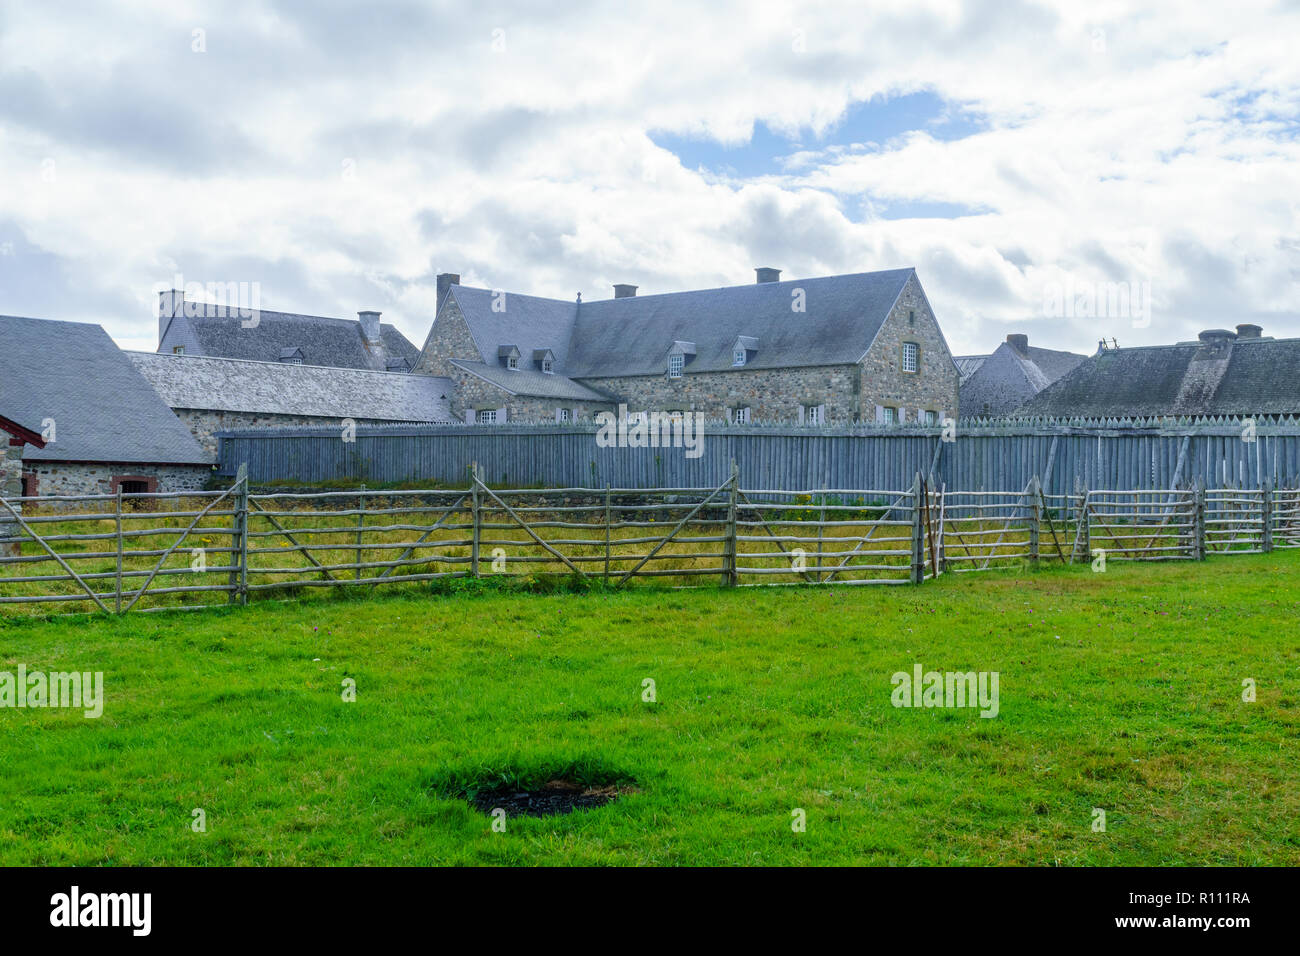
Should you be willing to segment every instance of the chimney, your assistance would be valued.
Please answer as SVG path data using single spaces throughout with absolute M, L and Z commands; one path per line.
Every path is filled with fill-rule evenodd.
M 767 267 L 759 267 L 755 269 L 756 275 L 756 280 L 758 284 L 779 282 L 781 270 Z
M 615 298 L 635 297 L 637 289 L 637 285 L 623 284 L 614 284 L 613 288 Z
M 158 321 L 159 348 L 161 348 L 163 339 L 171 320 L 175 316 L 183 314 L 184 306 L 184 291 L 172 290 L 159 292 Z
M 1028 342 L 1027 334 L 1008 334 L 1005 341 L 1014 349 L 1022 355 L 1027 354 Z
M 1234 332 L 1224 329 L 1210 329 L 1199 332 L 1198 339 L 1202 343 L 1195 356 L 1195 360 L 1214 360 L 1227 358 L 1231 351 L 1236 336 Z
M 1247 323 L 1243 323 L 1236 326 L 1238 340 L 1243 339 L 1253 339 L 1260 338 L 1262 334 L 1262 326 Z
M 451 285 L 460 285 L 460 274 L 445 273 L 437 274 L 436 299 L 436 308 L 440 308 Z
M 360 311 L 358 315 L 363 337 L 368 344 L 375 345 L 381 344 L 380 311 Z

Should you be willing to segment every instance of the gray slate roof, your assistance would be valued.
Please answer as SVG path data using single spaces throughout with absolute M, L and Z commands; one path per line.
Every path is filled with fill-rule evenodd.
M 170 407 L 333 418 L 349 418 L 399 422 L 452 422 L 449 401 L 454 384 L 447 378 L 375 371 L 128 351 L 127 356 Z
M 634 296 L 579 303 L 513 294 L 497 297 L 489 290 L 455 285 L 449 290 L 465 318 L 485 366 L 499 367 L 498 349 L 504 345 L 516 345 L 524 357 L 547 347 L 555 352 L 556 368 L 551 380 L 663 374 L 668 351 L 676 341 L 693 344 L 695 357 L 686 367 L 688 372 L 732 369 L 732 348 L 739 336 L 753 337 L 758 346 L 747 367 L 771 368 L 851 364 L 862 358 L 914 270 L 904 269 L 643 296 Z M 806 312 L 792 311 L 793 291 L 803 289 Z M 493 311 L 494 302 L 504 302 L 504 310 Z
M 758 348 L 746 367 L 771 368 L 850 364 L 862 359 L 914 269 L 906 269 L 745 285 L 723 288 L 583 302 L 579 309 L 568 361 L 561 369 L 566 375 L 580 378 L 663 373 L 666 354 L 675 340 L 694 343 L 696 356 L 687 366 L 687 372 L 731 370 L 733 345 L 740 334 L 758 339 Z M 806 312 L 792 311 L 792 292 L 804 290 Z
M 44 418 L 55 421 L 55 439 L 43 448 L 25 447 L 24 460 L 122 463 L 205 464 L 210 461 L 193 436 L 99 325 L 6 316 L 0 316 L 0 415 L 39 433 Z
M 1047 388 L 1016 411 L 1017 416 L 1254 415 L 1300 414 L 1300 339 L 1236 339 L 1226 360 L 1213 359 L 1199 343 L 1117 349 L 1100 352 L 1081 363 L 1075 370 Z
M 420 351 L 392 325 L 381 323 L 382 352 L 368 348 L 357 319 L 331 318 L 264 310 L 257 312 L 258 325 L 246 329 L 238 310 L 215 306 L 203 306 L 204 315 L 178 315 L 170 320 L 172 324 L 160 338 L 159 352 L 170 353 L 172 341 L 184 345 L 190 354 L 270 362 L 301 348 L 304 364 L 384 371 L 393 357 L 403 358 L 408 368 L 415 368 Z M 179 324 L 188 329 L 173 328 Z
M 562 375 L 541 372 L 521 365 L 520 369 L 514 370 L 495 364 L 478 363 L 459 360 L 451 360 L 453 364 L 511 393 L 524 396 L 601 402 L 606 403 L 612 401 L 611 397 Z
M 1075 368 L 1086 359 L 1084 355 L 1029 346 L 1022 350 L 1005 341 L 960 383 L 959 405 L 962 416 L 999 417 L 1010 414 L 1053 382 Z
M 959 384 L 963 385 L 980 367 L 989 356 L 985 355 L 969 355 L 967 356 L 954 356 L 954 362 L 960 375 Z

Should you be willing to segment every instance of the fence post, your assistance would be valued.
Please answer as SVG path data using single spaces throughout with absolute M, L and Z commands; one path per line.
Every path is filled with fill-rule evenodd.
M 935 577 L 946 572 L 946 541 L 944 529 L 946 502 L 946 483 L 940 485 L 938 492 L 938 518 L 936 523 L 937 535 L 936 564 Z
M 1192 549 L 1194 559 L 1200 561 L 1205 560 L 1206 554 L 1205 522 L 1206 516 L 1206 497 L 1204 485 L 1198 480 L 1194 488 L 1193 535 Z
M 364 531 L 365 491 L 366 486 L 362 483 L 359 490 L 355 556 L 354 580 L 360 580 L 361 576 L 362 550 Z
M 732 458 L 729 486 L 724 564 L 725 584 L 734 588 L 738 583 L 737 560 L 737 518 L 738 496 L 738 465 Z
M 481 507 L 480 478 L 477 462 L 472 462 L 470 468 L 472 483 L 471 495 L 472 509 L 472 532 L 470 573 L 473 578 L 479 578 L 479 561 L 481 526 Z
M 123 495 L 120 481 L 116 496 L 115 524 L 116 542 L 115 607 L 115 613 L 120 614 L 122 610 L 123 580 L 123 538 L 122 517 Z
M 924 578 L 924 537 L 922 525 L 921 496 L 922 492 L 920 471 L 915 476 L 911 491 L 912 505 L 911 558 L 910 580 L 912 584 L 920 585 Z
M 608 583 L 610 571 L 611 545 L 612 517 L 611 494 L 611 486 L 607 481 L 605 492 L 605 546 L 604 579 Z
M 235 551 L 234 561 L 227 581 L 231 589 L 227 602 L 247 605 L 247 581 L 248 559 L 247 536 L 248 490 L 247 462 L 240 464 L 237 474 L 233 494 L 232 547 Z
M 1040 555 L 1040 538 L 1042 514 L 1041 507 L 1041 486 L 1039 478 L 1036 474 L 1031 478 L 1028 491 L 1030 506 L 1028 516 L 1029 546 L 1029 562 L 1032 567 L 1038 566 Z
M 1263 483 L 1262 498 L 1262 529 L 1261 548 L 1266 553 L 1273 551 L 1273 488 L 1271 479 L 1265 479 Z

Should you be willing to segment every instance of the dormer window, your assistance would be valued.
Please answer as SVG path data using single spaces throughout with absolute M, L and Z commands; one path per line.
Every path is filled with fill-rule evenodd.
M 741 367 L 747 365 L 757 351 L 758 341 L 755 337 L 741 335 L 737 337 L 732 346 L 732 352 L 733 358 L 732 367 Z
M 533 368 L 537 369 L 546 374 L 554 374 L 554 353 L 549 349 L 534 349 L 532 353 L 532 358 Z
M 503 366 L 511 370 L 519 370 L 519 365 L 520 351 L 515 345 L 501 345 L 498 350 L 498 359 Z
M 278 361 L 283 364 L 289 364 L 302 365 L 304 362 L 304 357 L 300 348 L 294 347 L 288 347 L 280 350 Z
M 694 342 L 674 341 L 668 352 L 667 365 L 667 374 L 670 379 L 679 379 L 683 377 L 685 365 L 696 357 L 696 347 Z
M 507 359 L 507 367 L 512 370 L 518 370 L 518 356 L 509 356 Z

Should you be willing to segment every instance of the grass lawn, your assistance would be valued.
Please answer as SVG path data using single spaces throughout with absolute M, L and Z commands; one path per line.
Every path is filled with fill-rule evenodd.
M 0 864 L 1300 864 L 1300 552 L 1182 563 L 1063 568 L 947 576 L 918 588 L 797 587 L 534 594 L 492 592 L 347 598 L 324 594 L 230 610 L 37 620 L 0 613 L 0 669 L 104 671 L 106 705 L 98 721 L 67 710 L 0 709 Z M 635 791 L 604 807 L 556 817 L 510 817 L 503 833 L 457 794 L 469 781 L 503 779 L 528 787 L 560 774 L 590 782 L 632 781 Z M 973 709 L 895 709 L 890 676 L 919 662 L 926 670 L 997 671 L 1001 712 L 985 720 Z M 1093 807 L 1106 810 L 1106 832 L 1093 832 Z M 806 811 L 806 832 L 791 831 L 793 809 Z M 206 833 L 190 828 L 195 807 L 206 811 Z M 356 702 L 341 699 L 344 679 L 356 680 Z M 1256 681 L 1256 702 L 1241 700 L 1245 678 Z M 646 678 L 654 680 L 657 703 L 642 701 Z

